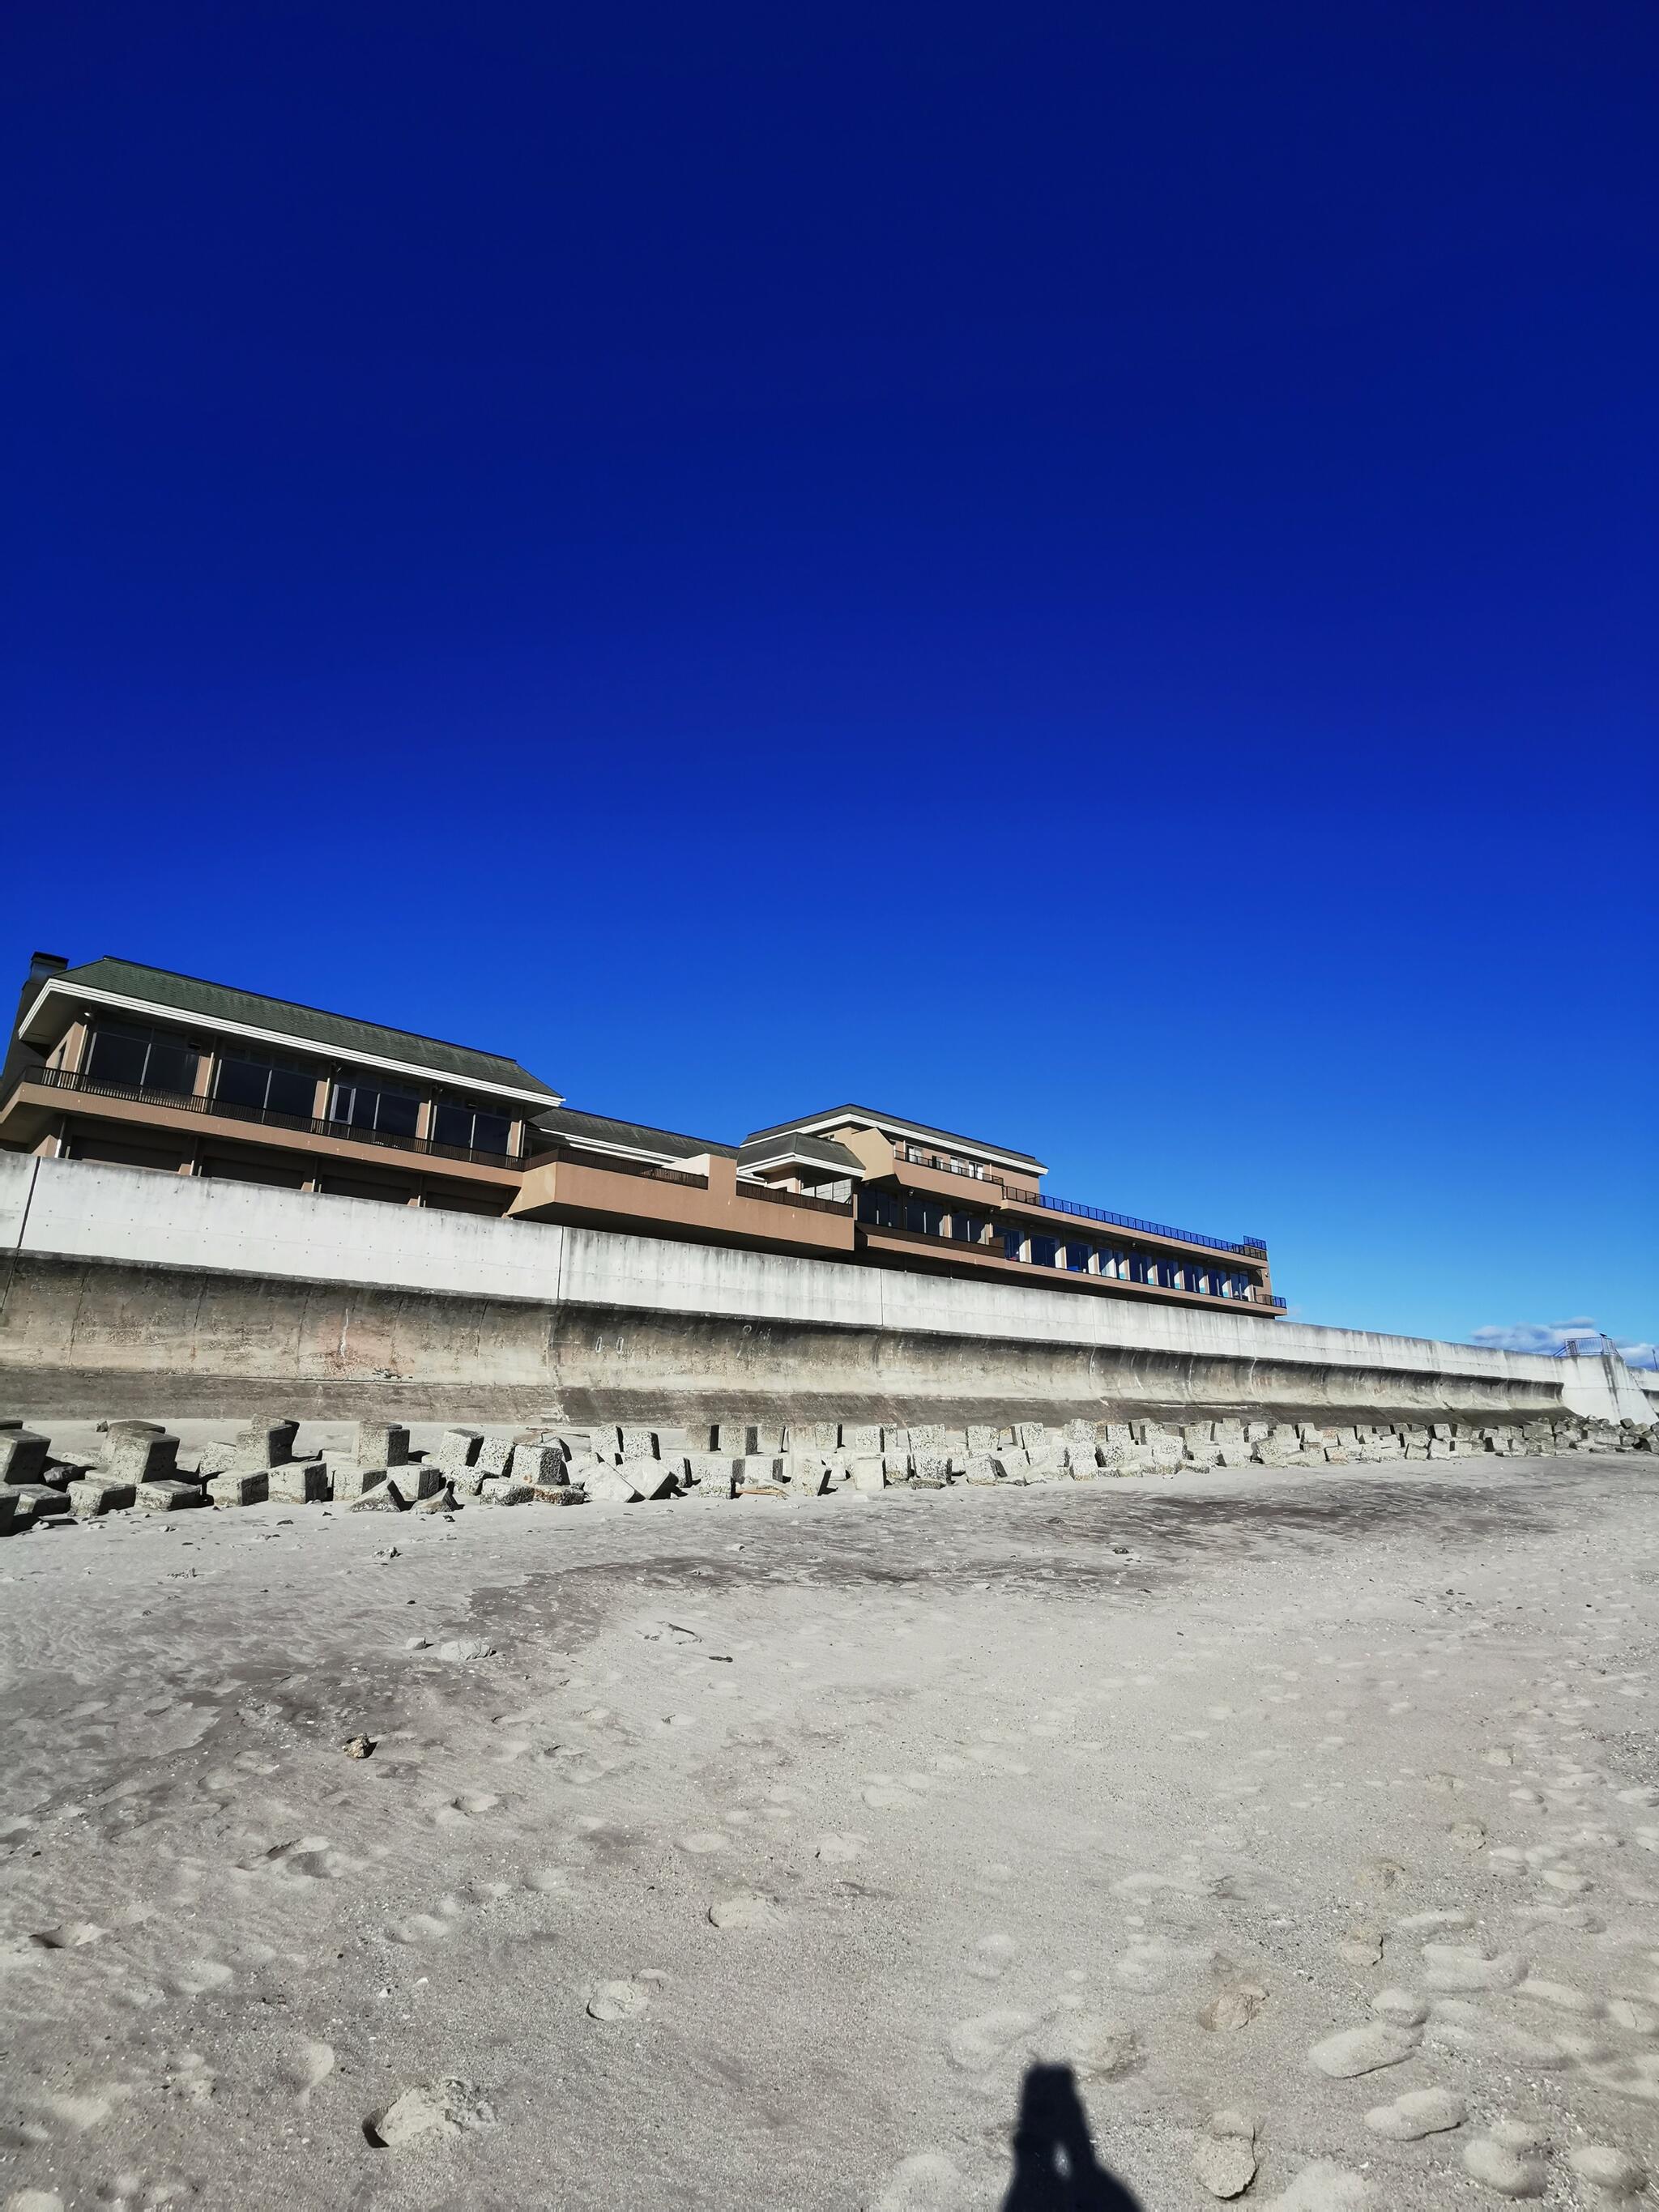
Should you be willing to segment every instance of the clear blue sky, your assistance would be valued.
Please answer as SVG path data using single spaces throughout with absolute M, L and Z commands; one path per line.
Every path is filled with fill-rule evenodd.
M 1632 1340 L 1659 1334 L 1654 1249 L 1656 386 L 1659 16 L 1640 3 L 933 8 L 64 4 L 11 12 L 0 75 L 0 186 L 9 216 L 0 705 L 11 773 L 0 943 L 84 958 L 109 951 L 514 1052 L 580 1104 L 721 1137 L 851 1097 L 1040 1152 L 1060 1194 L 1271 1243 L 1278 1285 L 1306 1318 L 1451 1336 L 1588 1317 Z

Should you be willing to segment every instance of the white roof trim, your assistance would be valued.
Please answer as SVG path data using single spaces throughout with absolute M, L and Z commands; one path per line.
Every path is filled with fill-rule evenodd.
M 1044 1165 L 1030 1160 L 1016 1158 L 964 1139 L 945 1139 L 918 1125 L 887 1117 L 878 1120 L 873 1115 L 848 1115 L 843 1109 L 796 1126 L 796 1134 L 813 1134 L 849 1124 L 873 1127 L 883 1135 L 893 1131 L 919 1140 L 926 1146 L 939 1151 L 956 1150 L 969 1157 L 994 1163 L 1030 1175 L 1042 1176 L 1049 1170 Z
M 452 1072 L 368 1053 L 354 1053 L 288 1032 L 273 1030 L 85 986 L 69 979 L 55 977 L 47 981 L 19 1024 L 20 1034 L 27 1031 L 47 997 L 55 992 L 69 1000 L 114 1007 L 131 1013 L 338 1061 L 342 1064 L 410 1076 L 441 1086 L 455 1087 L 525 1103 L 543 1109 L 564 1103 L 558 1094 L 528 1091 L 479 1078 L 464 1077 Z

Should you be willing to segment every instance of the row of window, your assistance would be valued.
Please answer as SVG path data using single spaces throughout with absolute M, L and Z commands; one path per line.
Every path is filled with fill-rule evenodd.
M 82 1068 L 93 1080 L 185 1097 L 195 1093 L 201 1057 L 194 1049 L 163 1034 L 113 1026 L 100 1026 L 91 1036 Z M 224 1105 L 310 1121 L 316 1115 L 317 1075 L 300 1067 L 228 1054 L 220 1057 L 211 1096 Z M 332 1124 L 396 1138 L 416 1135 L 422 1097 L 366 1080 L 345 1079 L 330 1084 L 326 1119 Z M 502 1154 L 508 1151 L 512 1118 L 453 1100 L 434 1100 L 429 1134 L 437 1144 Z
M 1251 1275 L 1218 1265 L 1097 1245 L 1076 1235 L 1062 1239 L 1012 1225 L 995 1231 L 988 1220 L 926 1200 L 882 1189 L 865 1189 L 859 1194 L 857 1218 L 873 1225 L 932 1235 L 969 1244 L 1000 1246 L 1004 1257 L 1066 1271 L 1234 1298 L 1248 1298 L 1255 1285 Z

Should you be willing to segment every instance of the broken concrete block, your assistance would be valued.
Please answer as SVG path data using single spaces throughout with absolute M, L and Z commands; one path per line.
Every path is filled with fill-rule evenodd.
M 70 1513 L 71 1504 L 66 1492 L 41 1483 L 9 1485 L 3 1492 L 12 1502 L 14 1528 L 20 1529 L 35 1522 Z
M 405 1425 L 376 1422 L 360 1422 L 357 1428 L 355 1455 L 356 1464 L 366 1468 L 386 1468 L 404 1464 L 409 1458 L 410 1431 Z
M 435 1449 L 429 1455 L 429 1463 L 436 1465 L 447 1478 L 463 1474 L 473 1465 L 483 1440 L 483 1432 L 476 1430 L 453 1428 L 443 1432 Z
M 82 1478 L 69 1484 L 64 1494 L 69 1498 L 72 1515 L 77 1519 L 100 1518 L 107 1512 L 130 1509 L 135 1502 L 136 1486 L 106 1476 L 95 1478 Z
M 619 1472 L 632 1484 L 641 1498 L 649 1500 L 678 1496 L 680 1486 L 675 1469 L 659 1461 L 636 1461 L 626 1462 Z
M 9 1488 L 0 1488 L 0 1537 L 10 1534 L 15 1523 L 17 1500 L 15 1491 Z
M 559 1506 L 577 1505 L 588 1502 L 586 1490 L 566 1480 L 555 1484 L 537 1484 L 530 1486 L 532 1502 Z
M 140 1510 L 164 1512 L 203 1506 L 205 1503 L 204 1492 L 196 1484 L 175 1478 L 162 1478 L 136 1485 L 134 1503 Z
M 255 1469 L 244 1472 L 231 1472 L 210 1479 L 205 1486 L 207 1498 L 216 1507 L 240 1507 L 265 1502 L 270 1494 L 270 1471 Z
M 321 1462 L 293 1462 L 271 1467 L 268 1471 L 269 1497 L 271 1501 L 300 1505 L 325 1500 L 329 1493 L 327 1470 Z
M 34 1484 L 41 1480 L 46 1463 L 50 1442 L 46 1437 L 19 1427 L 0 1431 L 0 1481 L 14 1485 Z
M 478 1493 L 480 1503 L 502 1506 L 522 1504 L 531 1502 L 532 1492 L 531 1485 L 506 1475 L 486 1477 Z
M 789 1487 L 793 1494 L 815 1498 L 822 1494 L 827 1485 L 830 1469 L 823 1458 L 804 1451 L 791 1453 L 788 1464 Z
M 419 1502 L 447 1488 L 447 1479 L 441 1468 L 431 1461 L 410 1461 L 394 1471 L 389 1471 L 388 1478 L 395 1482 L 401 1496 L 406 1504 Z
M 875 1454 L 865 1454 L 852 1458 L 850 1480 L 854 1490 L 867 1493 L 880 1492 L 885 1486 L 886 1478 L 882 1457 Z
M 1000 1479 L 996 1474 L 993 1456 L 988 1451 L 968 1453 L 963 1463 L 965 1480 L 969 1486 L 994 1486 Z
M 363 1512 L 398 1513 L 404 1510 L 404 1503 L 398 1493 L 396 1484 L 388 1474 L 385 1479 L 354 1498 L 347 1504 L 346 1510 L 355 1513 Z

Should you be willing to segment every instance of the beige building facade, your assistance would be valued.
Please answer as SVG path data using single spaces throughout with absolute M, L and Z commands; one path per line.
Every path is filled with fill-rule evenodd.
M 1282 1310 L 1261 1239 L 1228 1239 L 1113 1212 L 1044 1192 L 1045 1167 L 1036 1157 L 849 1103 L 757 1131 L 738 1146 L 582 1111 L 511 1058 L 107 957 L 76 966 L 52 954 L 33 956 L 0 1079 L 0 1149 L 509 1219 L 545 1221 L 1051 1289 L 1056 1293 L 1227 1310 L 1271 1319 Z

